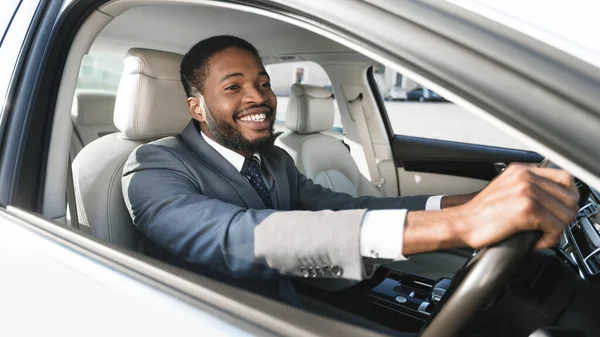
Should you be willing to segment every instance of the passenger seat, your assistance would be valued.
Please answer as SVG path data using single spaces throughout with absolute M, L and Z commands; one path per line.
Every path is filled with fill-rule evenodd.
M 72 153 L 74 157 L 84 147 L 93 141 L 101 137 L 118 131 L 113 122 L 113 114 L 116 96 L 115 94 L 107 92 L 92 90 L 77 90 L 74 97 L 71 113 L 71 118 L 74 129 L 72 145 Z
M 291 88 L 291 92 L 286 114 L 285 125 L 288 131 L 277 137 L 275 144 L 285 150 L 294 160 L 299 171 L 316 183 L 338 192 L 346 193 L 355 197 L 360 196 L 381 196 L 380 192 L 360 173 L 356 164 L 344 144 L 334 137 L 323 133 L 333 128 L 334 118 L 334 100 L 330 91 L 323 87 L 300 84 L 294 84 Z

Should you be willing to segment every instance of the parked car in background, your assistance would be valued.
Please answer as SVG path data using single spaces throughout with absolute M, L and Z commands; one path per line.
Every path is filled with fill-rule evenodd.
M 395 86 L 388 90 L 384 98 L 385 100 L 390 101 L 399 100 L 403 101 L 407 100 L 407 95 L 406 90 L 400 87 Z
M 416 88 L 406 94 L 408 101 L 415 101 L 424 102 L 428 101 L 439 102 L 447 102 L 447 100 L 440 95 L 433 91 L 429 89 L 425 88 Z

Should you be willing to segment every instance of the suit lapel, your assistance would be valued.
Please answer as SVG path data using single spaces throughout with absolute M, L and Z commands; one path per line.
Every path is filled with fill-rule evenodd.
M 237 192 L 243 200 L 247 208 L 252 209 L 263 209 L 265 208 L 262 200 L 244 176 L 229 162 L 211 146 L 205 142 L 192 121 L 191 121 L 183 131 L 181 137 L 184 142 L 191 151 L 195 154 L 197 159 L 207 164 L 214 169 L 214 171 L 223 177 Z
M 290 197 L 289 180 L 287 176 L 287 172 L 284 168 L 282 164 L 272 155 L 268 155 L 268 150 L 266 153 L 261 156 L 261 160 L 265 161 L 265 166 L 270 175 L 273 177 L 275 185 L 277 192 L 277 205 L 279 210 L 290 210 Z

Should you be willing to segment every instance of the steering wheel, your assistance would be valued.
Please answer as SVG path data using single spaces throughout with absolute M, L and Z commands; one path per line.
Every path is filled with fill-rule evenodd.
M 456 337 L 466 325 L 471 317 L 480 310 L 484 309 L 499 293 L 508 282 L 514 273 L 520 260 L 533 250 L 534 245 L 540 237 L 540 232 L 521 232 L 505 240 L 483 249 L 476 254 L 464 268 L 472 268 L 458 286 L 451 296 L 436 315 L 432 317 L 429 324 L 420 336 L 425 337 Z
M 479 311 L 483 309 L 495 299 L 513 275 L 520 261 L 532 251 L 535 244 L 541 236 L 541 232 L 520 232 L 509 238 L 481 250 L 471 259 L 463 269 L 468 271 L 465 277 L 460 282 L 441 309 L 430 318 L 429 325 L 421 332 L 420 337 L 450 337 L 457 336 L 466 325 L 471 317 Z M 544 167 L 558 167 L 545 158 L 539 166 Z

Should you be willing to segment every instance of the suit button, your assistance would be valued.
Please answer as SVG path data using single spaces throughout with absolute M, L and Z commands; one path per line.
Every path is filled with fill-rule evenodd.
M 331 272 L 334 277 L 341 277 L 343 274 L 343 269 L 341 267 L 337 266 L 333 266 L 331 269 Z
M 321 271 L 322 275 L 328 277 L 326 276 L 330 276 L 332 275 L 331 272 L 331 268 L 328 266 L 322 266 Z
M 302 267 L 301 270 L 302 275 L 306 278 L 310 276 L 308 275 L 310 275 L 308 270 L 306 268 Z
M 314 268 L 313 267 L 309 267 L 309 273 L 310 277 L 314 277 L 313 278 L 316 276 L 316 272 Z
M 323 270 L 318 267 L 315 267 L 316 275 L 316 277 L 323 277 L 324 275 Z

